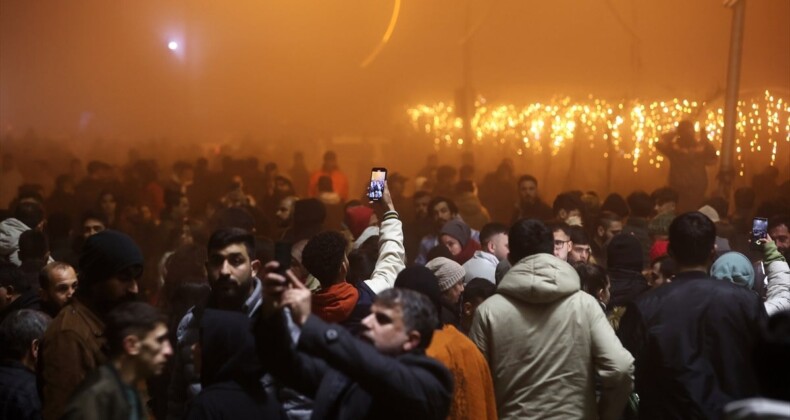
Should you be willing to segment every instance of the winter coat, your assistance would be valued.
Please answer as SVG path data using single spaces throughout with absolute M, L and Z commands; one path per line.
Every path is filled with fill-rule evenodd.
M 314 313 L 326 322 L 339 323 L 355 334 L 362 330 L 361 321 L 370 314 L 370 306 L 378 293 L 392 287 L 398 274 L 405 268 L 405 254 L 402 225 L 396 212 L 386 212 L 379 230 L 379 254 L 371 278 L 354 285 L 345 282 L 337 283 L 314 293 L 312 301 L 312 309 Z
M 472 341 L 452 325 L 445 325 L 442 329 L 434 332 L 430 345 L 426 350 L 426 354 L 440 362 L 449 369 L 454 379 L 453 400 L 447 420 L 485 419 L 496 420 L 496 403 L 491 374 L 486 360 Z
M 266 388 L 261 383 L 263 368 L 255 352 L 254 338 L 251 332 L 249 319 L 243 313 L 206 309 L 201 319 L 201 358 L 202 362 L 201 379 L 203 389 L 192 401 L 187 411 L 185 419 L 214 419 L 221 418 L 244 419 L 275 419 L 283 417 L 273 385 Z
M 611 296 L 606 308 L 606 312 L 607 318 L 615 331 L 618 329 L 620 320 L 625 311 L 626 306 L 640 295 L 650 289 L 643 274 L 642 273 L 628 270 L 612 269 L 608 271 L 611 286 L 610 295 Z
M 617 332 L 623 343 L 636 358 L 636 391 L 640 398 L 639 418 L 721 418 L 723 406 L 732 401 L 755 396 L 758 390 L 752 364 L 752 350 L 766 317 L 765 308 L 757 295 L 747 288 L 708 277 L 707 273 L 694 271 L 678 273 L 670 283 L 648 292 L 627 307 Z
M 81 302 L 79 298 L 75 298 L 64 307 L 52 321 L 44 335 L 39 352 L 39 381 L 43 387 L 42 400 L 44 406 L 43 415 L 44 419 L 59 419 L 69 398 L 88 373 L 107 361 L 104 352 L 105 340 L 103 336 L 104 324 L 97 315 Z
M 118 374 L 110 364 L 101 366 L 89 374 L 70 399 L 68 404 L 65 408 L 62 420 L 118 420 L 145 419 L 146 415 L 137 392 L 134 388 L 122 383 Z M 134 395 L 134 408 L 127 398 L 127 394 Z M 137 416 L 132 416 L 133 411 Z
M 767 282 L 768 280 L 766 300 L 764 304 L 768 317 L 782 311 L 786 311 L 790 310 L 790 269 L 787 262 L 783 261 L 774 261 L 766 266 Z
M 36 386 L 36 377 L 34 372 L 18 361 L 9 360 L 5 360 L 0 363 L 0 419 L 36 420 L 41 419 L 41 403 Z
M 24 292 L 15 300 L 10 304 L 4 307 L 0 312 L 0 324 L 9 315 L 12 313 L 22 309 L 28 309 L 40 311 L 42 310 L 40 295 L 38 290 L 29 290 Z
M 19 238 L 23 232 L 32 229 L 16 218 L 8 218 L 0 222 L 0 259 L 4 261 L 10 262 L 17 266 L 21 265 L 18 255 L 19 251 Z
M 463 267 L 465 271 L 464 281 L 465 285 L 475 278 L 483 278 L 495 284 L 495 276 L 496 268 L 499 263 L 498 258 L 493 254 L 483 251 L 476 251 L 473 257 L 463 264 Z
M 282 310 L 269 318 L 260 320 L 255 331 L 259 359 L 276 379 L 314 399 L 313 419 L 427 419 L 444 420 L 448 413 L 452 394 L 453 380 L 448 370 L 437 361 L 417 352 L 394 357 L 381 354 L 371 345 L 353 337 L 347 330 L 335 324 L 328 324 L 312 314 L 302 327 L 295 345 L 287 325 L 288 319 Z
M 494 380 L 498 414 L 501 419 L 548 418 L 618 418 L 622 412 L 632 388 L 633 359 L 620 343 L 595 298 L 580 290 L 580 280 L 574 269 L 564 261 L 548 254 L 536 254 L 523 259 L 514 265 L 501 281 L 495 294 L 478 307 L 469 335 L 487 358 Z M 595 377 L 600 379 L 600 397 L 596 403 Z
M 191 348 L 199 339 L 199 317 L 195 312 L 201 312 L 206 308 L 191 308 L 180 322 L 176 331 L 177 340 L 174 351 L 174 368 L 168 392 L 168 418 L 179 419 L 183 417 L 186 403 L 201 391 L 200 374 L 196 371 Z M 241 309 L 251 318 L 262 302 L 262 285 L 259 279 L 255 278 L 253 291 Z

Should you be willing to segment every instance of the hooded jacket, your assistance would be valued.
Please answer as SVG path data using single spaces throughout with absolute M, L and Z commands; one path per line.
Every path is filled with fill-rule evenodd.
M 498 414 L 501 419 L 548 418 L 618 418 L 621 414 L 632 388 L 633 359 L 618 340 L 595 299 L 580 290 L 580 280 L 574 269 L 565 262 L 549 254 L 536 254 L 523 259 L 513 266 L 498 286 L 497 293 L 478 306 L 469 336 L 487 358 L 494 381 Z M 594 380 L 596 372 L 600 380 L 600 397 L 597 403 Z
M 204 308 L 192 307 L 179 323 L 176 332 L 177 339 L 174 350 L 174 363 L 173 373 L 168 390 L 168 410 L 167 419 L 182 418 L 185 412 L 186 403 L 201 391 L 200 372 L 196 372 L 191 347 L 198 341 L 200 326 L 198 321 Z M 241 309 L 248 317 L 252 317 L 261 304 L 262 300 L 262 285 L 259 279 L 253 277 L 254 289 Z
M 0 259 L 13 263 L 17 266 L 21 265 L 18 255 L 19 251 L 19 238 L 23 232 L 31 229 L 22 222 L 15 218 L 9 218 L 0 222 Z
M 237 419 L 250 418 L 258 418 L 273 419 L 282 417 L 279 403 L 272 387 L 265 389 L 260 380 L 263 370 L 255 351 L 254 339 L 250 331 L 250 321 L 244 313 L 206 309 L 201 320 L 200 332 L 201 338 L 201 380 L 203 389 L 193 400 L 187 411 L 186 419 L 233 418 Z

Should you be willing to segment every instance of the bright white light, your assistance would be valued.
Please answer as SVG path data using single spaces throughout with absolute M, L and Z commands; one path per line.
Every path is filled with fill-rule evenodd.
M 179 44 L 175 41 L 170 41 L 168 44 L 168 48 L 173 51 L 177 50 L 179 46 Z

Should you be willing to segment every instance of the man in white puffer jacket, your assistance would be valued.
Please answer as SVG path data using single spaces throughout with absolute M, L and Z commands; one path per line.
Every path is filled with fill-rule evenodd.
M 554 418 L 591 418 L 614 419 L 621 415 L 633 386 L 633 358 L 619 341 L 594 298 L 580 290 L 580 280 L 574 269 L 564 261 L 553 256 L 553 233 L 541 222 L 535 219 L 518 221 L 509 231 L 510 253 L 508 257 L 513 266 L 500 283 L 496 294 L 478 306 L 469 335 L 488 360 L 494 382 L 498 414 L 501 419 Z M 596 378 L 600 384 L 600 396 L 596 402 Z

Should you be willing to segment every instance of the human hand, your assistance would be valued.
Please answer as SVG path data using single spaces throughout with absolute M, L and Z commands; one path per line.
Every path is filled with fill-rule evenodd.
M 282 294 L 280 302 L 281 306 L 286 306 L 290 308 L 292 317 L 294 321 L 297 325 L 302 326 L 307 320 L 311 312 L 311 305 L 312 293 L 301 281 L 294 276 L 290 277 L 290 288 L 286 289 Z
M 384 181 L 384 187 L 381 200 L 374 201 L 370 201 L 370 204 L 374 211 L 379 222 L 383 220 L 383 216 L 385 212 L 391 211 L 395 211 L 390 192 L 388 186 L 387 181 Z
M 261 278 L 262 283 L 263 305 L 263 311 L 266 316 L 270 315 L 277 309 L 283 306 L 282 299 L 283 295 L 291 286 L 293 280 L 299 281 L 290 269 L 286 271 L 286 276 L 277 273 L 279 266 L 278 261 L 271 261 L 264 266 L 264 274 Z M 292 281 L 289 283 L 289 278 Z
M 582 226 L 582 221 L 581 217 L 577 216 L 571 216 L 566 219 L 566 224 L 570 226 Z

